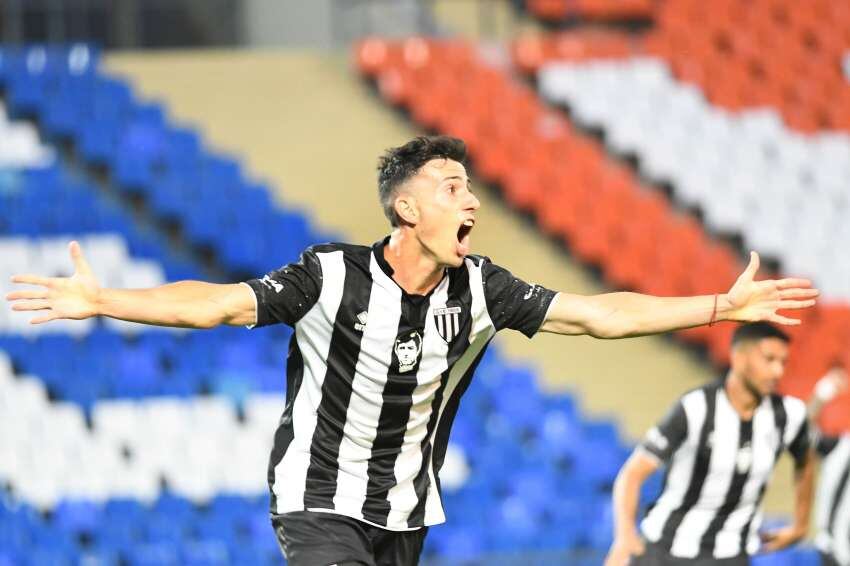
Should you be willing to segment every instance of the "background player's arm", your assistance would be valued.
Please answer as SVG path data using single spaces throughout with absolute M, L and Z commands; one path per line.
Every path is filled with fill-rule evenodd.
M 182 281 L 148 289 L 115 289 L 101 288 L 76 242 L 72 242 L 69 248 L 76 272 L 70 277 L 47 278 L 34 275 L 18 275 L 12 278 L 14 282 L 36 285 L 37 289 L 15 291 L 7 295 L 7 300 L 14 301 L 13 311 L 42 311 L 30 322 L 38 324 L 57 319 L 83 319 L 95 316 L 104 316 L 151 325 L 196 328 L 210 328 L 221 324 L 238 325 L 254 324 L 256 317 L 256 300 L 250 288 L 241 284 L 216 284 L 197 281 Z
M 636 449 L 632 454 L 619 473 L 614 484 L 613 493 L 613 508 L 615 524 L 614 540 L 605 562 L 605 566 L 616 566 L 627 565 L 631 556 L 642 554 L 644 550 L 644 545 L 637 528 L 637 514 L 641 489 L 646 480 L 659 469 L 661 463 L 656 459 L 640 449 Z
M 753 252 L 748 266 L 728 292 L 723 294 L 688 297 L 660 297 L 624 292 L 587 296 L 560 293 L 554 300 L 540 331 L 571 335 L 586 334 L 599 338 L 618 338 L 653 334 L 707 324 L 711 321 L 713 312 L 715 320 L 756 321 L 763 320 L 786 325 L 799 324 L 799 320 L 785 317 L 777 313 L 778 310 L 807 308 L 813 306 L 818 293 L 807 279 L 791 279 L 755 281 L 754 277 L 759 267 L 759 256 Z
M 819 379 L 814 388 L 813 393 L 808 403 L 807 408 L 808 417 L 813 428 L 817 429 L 817 422 L 824 406 L 828 404 L 836 397 L 848 389 L 848 376 L 846 371 L 840 366 L 836 366 L 829 370 L 823 377 Z
M 777 551 L 797 543 L 806 537 L 808 530 L 813 497 L 815 457 L 813 449 L 807 448 L 804 458 L 798 461 L 794 469 L 795 498 L 794 509 L 794 519 L 792 525 L 770 532 L 761 534 L 764 545 L 763 550 L 767 552 Z

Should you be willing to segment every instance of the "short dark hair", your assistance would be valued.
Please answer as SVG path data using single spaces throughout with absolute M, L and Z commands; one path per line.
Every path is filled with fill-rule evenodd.
M 763 321 L 750 323 L 741 325 L 734 331 L 731 343 L 733 347 L 742 343 L 756 341 L 768 338 L 775 338 L 781 340 L 786 343 L 790 343 L 790 339 L 789 335 L 774 325 Z
M 402 184 L 416 174 L 422 166 L 432 159 L 443 158 L 464 163 L 467 153 L 465 142 L 457 138 L 446 136 L 419 136 L 401 146 L 387 149 L 378 162 L 378 178 L 379 198 L 385 214 L 393 227 L 397 227 L 399 223 L 393 205 L 396 189 Z

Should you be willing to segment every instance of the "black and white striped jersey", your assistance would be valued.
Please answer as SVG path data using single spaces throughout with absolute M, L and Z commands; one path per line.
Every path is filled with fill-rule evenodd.
M 758 531 L 762 517 L 760 508 L 764 492 L 778 457 L 786 447 L 800 466 L 806 460 L 809 442 L 805 403 L 795 398 L 773 394 L 764 398 L 750 421 L 742 421 L 726 395 L 724 382 L 720 381 L 686 393 L 659 424 L 648 432 L 639 449 L 655 457 L 667 466 L 662 493 L 650 508 L 639 526 L 647 541 L 658 544 L 674 557 L 689 558 L 726 558 L 755 553 L 759 547 Z
M 383 254 L 388 238 L 370 247 L 339 244 L 317 245 L 306 250 L 299 261 L 247 283 L 257 298 L 257 327 L 281 322 L 295 327 L 287 362 L 287 404 L 276 433 L 269 468 L 273 513 L 307 510 L 335 512 L 392 530 L 408 530 L 445 521 L 439 490 L 438 474 L 445 455 L 450 429 L 461 397 L 487 345 L 497 331 L 508 327 L 532 336 L 539 328 L 556 293 L 539 286 L 525 283 L 483 257 L 467 256 L 460 267 L 447 270 L 437 287 L 426 296 L 409 295 L 396 284 Z
M 839 437 L 820 437 L 815 445 L 822 458 L 821 470 L 815 509 L 817 532 L 815 541 L 818 549 L 832 556 L 840 566 L 850 566 L 850 486 L 847 482 L 850 478 L 850 433 Z

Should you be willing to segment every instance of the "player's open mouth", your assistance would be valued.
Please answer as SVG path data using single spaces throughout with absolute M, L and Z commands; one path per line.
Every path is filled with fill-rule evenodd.
M 459 255 L 464 256 L 468 255 L 470 250 L 470 232 L 474 226 L 475 220 L 473 219 L 466 219 L 460 226 L 457 233 L 458 244 L 457 249 Z

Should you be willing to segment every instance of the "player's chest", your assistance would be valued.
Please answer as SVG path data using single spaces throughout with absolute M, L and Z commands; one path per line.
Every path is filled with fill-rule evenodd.
M 374 293 L 366 300 L 343 302 L 333 318 L 334 334 L 342 341 L 347 343 L 349 352 L 356 352 L 358 370 L 369 375 L 414 379 L 437 378 L 469 343 L 472 320 L 471 305 L 460 297 L 444 296 L 409 297 L 391 293 Z

